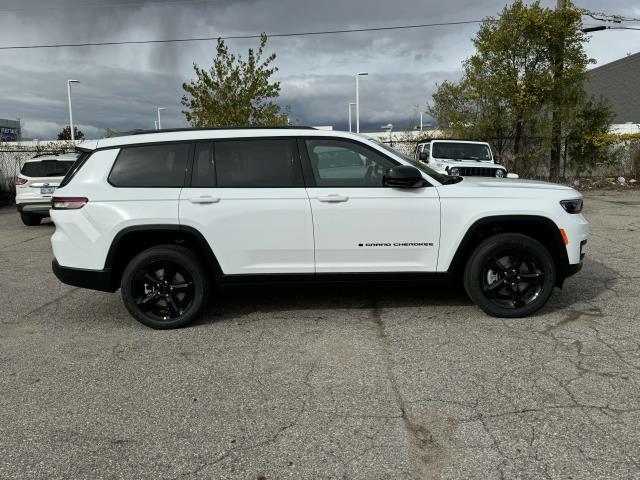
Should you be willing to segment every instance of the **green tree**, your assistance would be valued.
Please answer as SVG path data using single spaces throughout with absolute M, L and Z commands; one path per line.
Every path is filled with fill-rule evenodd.
M 210 69 L 204 69 L 194 64 L 196 78 L 189 83 L 184 83 L 183 88 L 186 93 L 181 100 L 186 109 L 184 113 L 189 123 L 194 127 L 275 126 L 287 125 L 288 119 L 289 107 L 282 108 L 273 100 L 279 98 L 281 83 L 271 81 L 271 76 L 279 70 L 273 64 L 277 55 L 273 53 L 263 60 L 264 51 L 268 37 L 262 33 L 257 51 L 249 48 L 246 60 L 230 52 L 222 39 L 218 39 L 216 56 Z
M 71 140 L 71 131 L 70 126 L 66 126 L 57 134 L 58 140 Z M 82 131 L 77 128 L 77 126 L 74 126 L 74 137 L 76 140 L 80 140 L 84 139 L 84 135 Z
M 571 162 L 578 176 L 585 171 L 590 172 L 595 165 L 606 160 L 609 144 L 602 140 L 607 137 L 608 128 L 614 116 L 608 104 L 603 99 L 597 100 L 590 98 L 582 107 L 576 116 L 574 123 L 570 128 L 566 140 L 566 150 L 571 158 Z
M 534 173 L 537 160 L 550 158 L 553 137 L 560 132 L 565 138 L 568 133 L 566 126 L 572 124 L 586 102 L 583 85 L 589 60 L 584 51 L 585 34 L 581 32 L 581 13 L 569 2 L 557 10 L 542 7 L 537 0 L 528 6 L 521 0 L 517 0 L 504 8 L 498 17 L 485 18 L 473 42 L 477 52 L 463 63 L 463 74 L 460 82 L 442 82 L 433 96 L 430 112 L 442 127 L 450 133 L 465 138 L 476 137 L 491 140 L 500 154 L 507 150 L 513 159 L 515 167 L 525 173 Z M 548 164 L 552 175 L 557 176 L 559 166 Z

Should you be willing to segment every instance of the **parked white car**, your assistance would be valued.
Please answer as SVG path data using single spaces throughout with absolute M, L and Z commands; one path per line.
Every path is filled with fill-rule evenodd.
M 15 178 L 16 194 L 15 204 L 24 224 L 28 226 L 39 225 L 42 219 L 48 217 L 51 206 L 51 199 L 55 190 L 59 186 L 67 172 L 72 166 L 78 155 L 74 153 L 57 155 L 40 155 L 26 161 L 21 168 L 19 175 Z
M 439 173 L 455 176 L 478 176 L 502 178 L 506 177 L 513 178 L 518 178 L 517 174 L 507 172 L 506 168 L 497 162 L 489 144 L 485 142 L 460 140 L 432 140 L 416 144 L 415 159 L 427 164 Z
M 83 153 L 56 192 L 50 213 L 57 229 L 52 237 L 54 274 L 67 284 L 113 292 L 120 288 L 125 306 L 138 321 L 155 328 L 175 328 L 195 320 L 214 291 L 209 287 L 248 282 L 411 280 L 462 278 L 468 296 L 486 312 L 499 317 L 521 317 L 539 310 L 547 301 L 555 287 L 581 268 L 589 225 L 581 213 L 582 195 L 568 186 L 532 181 L 443 175 L 385 145 L 355 134 L 299 128 L 164 131 L 85 142 L 78 147 Z

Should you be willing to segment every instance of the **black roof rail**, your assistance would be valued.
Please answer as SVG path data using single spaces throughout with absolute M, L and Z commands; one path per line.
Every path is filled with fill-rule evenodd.
M 211 130 L 215 131 L 222 130 L 269 130 L 292 129 L 315 130 L 315 128 L 310 126 L 265 126 L 261 127 L 257 126 L 247 126 L 245 127 L 195 127 L 177 128 L 154 130 L 145 130 L 139 129 L 128 132 L 122 132 L 123 135 L 137 135 L 144 134 L 167 133 L 191 131 L 206 131 Z

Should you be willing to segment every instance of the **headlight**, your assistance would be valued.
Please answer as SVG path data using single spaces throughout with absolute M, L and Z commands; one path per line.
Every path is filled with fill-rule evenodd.
M 454 176 L 459 176 L 460 174 L 460 169 L 456 167 L 454 167 L 449 170 L 449 175 Z
M 500 178 L 504 178 L 505 174 L 505 171 L 501 169 L 496 169 L 495 173 L 495 177 Z
M 559 201 L 564 210 L 571 214 L 577 214 L 581 212 L 583 207 L 583 199 L 573 199 L 571 200 L 565 200 Z

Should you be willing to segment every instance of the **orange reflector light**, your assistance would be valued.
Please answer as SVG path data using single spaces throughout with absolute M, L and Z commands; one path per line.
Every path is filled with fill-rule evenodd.
M 559 229 L 565 245 L 568 245 L 569 241 L 569 240 L 564 229 L 561 228 Z

